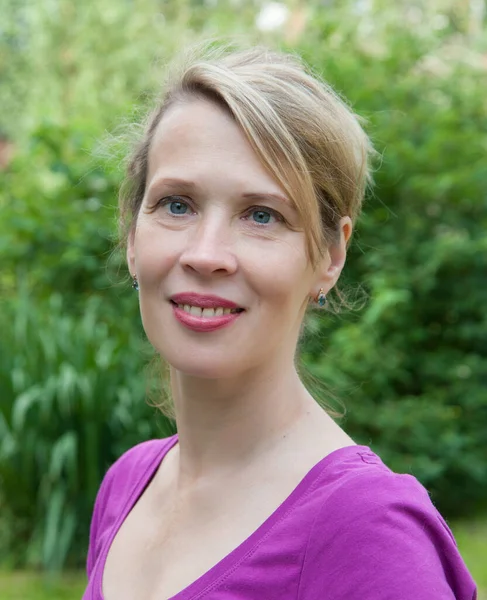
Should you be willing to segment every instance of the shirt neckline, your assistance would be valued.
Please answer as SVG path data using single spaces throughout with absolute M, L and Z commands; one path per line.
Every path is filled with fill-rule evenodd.
M 235 548 L 207 571 L 176 594 L 172 596 L 167 600 L 197 600 L 212 590 L 234 571 L 244 559 L 253 554 L 274 528 L 292 509 L 298 500 L 310 494 L 319 482 L 329 464 L 333 462 L 352 451 L 356 453 L 364 451 L 371 453 L 370 447 L 360 445 L 351 445 L 334 450 L 323 458 L 310 469 L 293 490 L 262 524 Z M 178 433 L 169 438 L 144 471 L 127 500 L 122 511 L 114 523 L 101 552 L 100 557 L 95 568 L 94 587 L 98 596 L 98 600 L 105 600 L 102 587 L 103 575 L 109 550 L 117 533 L 128 515 L 155 474 L 165 456 L 178 442 Z

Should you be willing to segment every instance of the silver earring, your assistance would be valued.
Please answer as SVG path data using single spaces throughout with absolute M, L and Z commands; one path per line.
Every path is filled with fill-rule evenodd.
M 327 300 L 326 296 L 322 287 L 320 290 L 318 294 L 316 299 L 316 303 L 321 307 L 322 307 L 326 304 Z
M 138 292 L 139 290 L 139 286 L 138 281 L 136 275 L 132 276 L 132 288 L 136 291 Z

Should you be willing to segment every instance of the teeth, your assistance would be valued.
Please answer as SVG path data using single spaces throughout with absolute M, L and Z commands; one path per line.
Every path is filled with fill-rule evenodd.
M 237 309 L 233 309 L 220 307 L 216 308 L 203 308 L 187 305 L 178 304 L 178 307 L 188 313 L 197 317 L 201 317 L 208 318 L 217 317 L 234 313 L 238 312 Z

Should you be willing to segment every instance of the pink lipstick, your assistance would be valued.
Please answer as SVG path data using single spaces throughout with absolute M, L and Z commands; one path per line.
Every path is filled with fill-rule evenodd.
M 211 332 L 229 325 L 238 319 L 244 310 L 233 302 L 224 298 L 212 295 L 202 295 L 191 292 L 174 295 L 170 298 L 176 319 L 182 324 L 193 331 L 204 332 Z

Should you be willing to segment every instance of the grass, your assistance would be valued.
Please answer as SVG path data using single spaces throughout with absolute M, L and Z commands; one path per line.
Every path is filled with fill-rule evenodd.
M 479 593 L 478 600 L 487 600 L 487 517 L 482 519 L 472 520 L 454 523 L 450 525 L 455 537 L 462 556 L 464 560 L 475 580 L 479 589 Z
M 49 581 L 46 577 L 41 574 L 24 571 L 18 571 L 10 572 L 0 571 L 0 596 L 1 600 L 81 600 L 86 584 L 86 576 L 84 572 L 77 572 L 63 573 L 62 577 L 54 581 Z
M 43 575 L 25 571 L 18 571 L 12 572 L 0 571 L 0 600 L 81 600 L 86 584 L 86 577 L 84 572 L 65 572 L 59 580 L 49 582 Z M 451 527 L 454 533 L 461 553 L 479 588 L 478 600 L 487 600 L 487 517 L 482 520 L 477 520 L 453 523 Z

